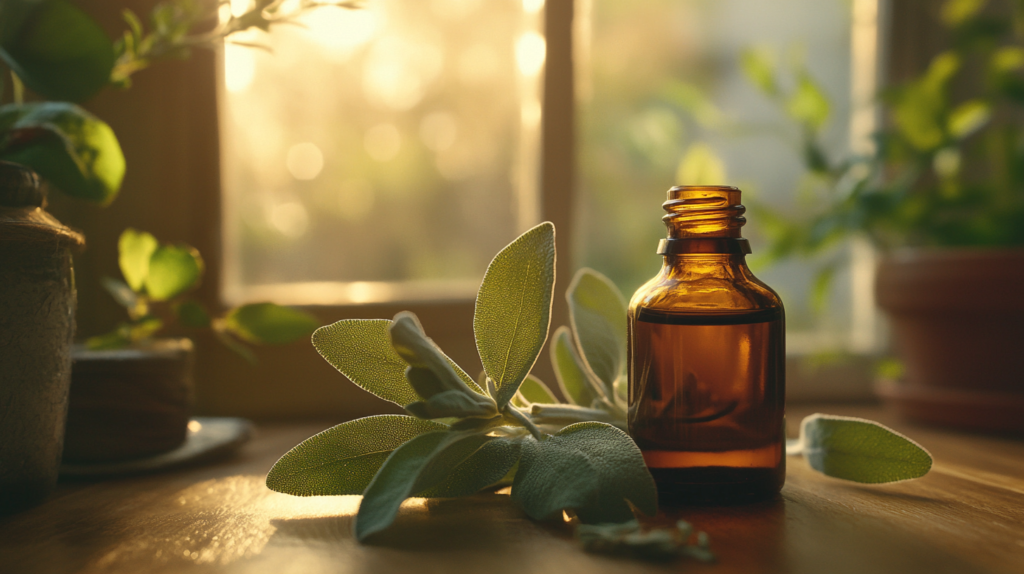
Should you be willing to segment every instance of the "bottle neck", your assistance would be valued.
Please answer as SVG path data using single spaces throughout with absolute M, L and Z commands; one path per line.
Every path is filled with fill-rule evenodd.
M 662 275 L 679 278 L 684 277 L 694 279 L 702 276 L 731 277 L 748 276 L 750 272 L 745 259 L 745 255 L 741 253 L 688 253 L 684 254 L 665 254 L 663 258 Z
M 668 191 L 668 199 L 662 206 L 667 213 L 663 218 L 669 237 L 660 241 L 658 253 L 667 256 L 701 254 L 744 255 L 750 252 L 749 242 L 741 236 L 741 228 L 746 222 L 744 217 L 745 207 L 740 204 L 740 190 L 734 187 L 718 186 L 675 186 Z

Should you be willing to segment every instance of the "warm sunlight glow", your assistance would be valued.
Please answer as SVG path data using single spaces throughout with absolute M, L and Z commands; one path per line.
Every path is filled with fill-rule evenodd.
M 431 150 L 435 152 L 439 152 L 447 150 L 455 143 L 458 133 L 457 126 L 454 118 L 450 113 L 444 112 L 435 112 L 425 117 L 420 124 L 420 136 L 425 145 Z
M 458 60 L 458 72 L 459 78 L 463 83 L 471 85 L 482 85 L 492 80 L 498 72 L 499 66 L 499 58 L 491 46 L 481 43 L 472 46 L 461 53 Z
M 399 131 L 393 124 L 385 123 L 370 128 L 366 133 L 364 139 L 364 147 L 367 153 L 374 159 L 381 162 L 386 162 L 395 158 L 401 149 L 402 137 Z
M 302 203 L 295 201 L 288 201 L 277 205 L 270 208 L 268 215 L 268 221 L 272 227 L 282 235 L 291 238 L 297 238 L 305 234 L 308 227 L 309 218 L 308 213 L 305 207 Z
M 442 51 L 431 42 L 424 40 L 417 41 L 398 35 L 391 35 L 376 41 L 370 51 L 363 71 L 363 90 L 368 100 L 380 106 L 398 111 L 408 110 L 418 104 L 423 98 L 430 83 L 434 81 L 443 68 L 444 57 Z
M 287 153 L 286 160 L 286 166 L 289 172 L 295 179 L 302 180 L 311 180 L 316 178 L 322 170 L 324 165 L 324 157 L 319 147 L 312 143 L 308 142 L 303 142 L 290 147 Z
M 369 42 L 383 26 L 384 15 L 382 11 L 369 8 L 354 10 L 326 7 L 311 11 L 299 20 L 306 28 L 305 32 L 319 45 L 323 47 L 331 58 L 337 61 L 344 61 L 350 58 L 355 51 Z
M 524 128 L 536 128 L 540 126 L 542 114 L 542 108 L 539 100 L 533 99 L 523 102 L 521 110 L 521 118 Z
M 537 75 L 543 66 L 545 61 L 546 53 L 546 44 L 544 39 L 538 32 L 530 31 L 522 35 L 518 40 L 515 47 L 516 59 L 519 71 L 524 75 L 531 76 Z
M 224 47 L 224 58 L 225 88 L 232 93 L 239 93 L 247 90 L 255 77 L 256 63 L 252 48 L 236 45 L 228 43 Z
M 337 209 L 340 216 L 347 221 L 354 222 L 363 220 L 371 211 L 375 202 L 375 191 L 367 181 L 362 179 L 351 179 L 342 182 L 338 189 L 337 202 Z
M 529 14 L 533 14 L 539 12 L 543 8 L 545 4 L 545 0 L 522 0 L 523 10 Z
M 480 5 L 482 0 L 431 0 L 431 8 L 434 14 L 442 18 L 450 20 L 460 20 L 470 15 L 477 10 Z
M 242 15 L 249 10 L 250 10 L 253 5 L 253 0 L 229 0 L 231 14 L 237 17 Z
M 202 428 L 202 424 L 196 420 L 190 420 L 187 426 L 188 430 L 193 433 L 199 432 Z

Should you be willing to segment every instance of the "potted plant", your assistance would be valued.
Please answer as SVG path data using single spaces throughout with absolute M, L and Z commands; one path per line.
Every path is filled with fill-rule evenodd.
M 0 3 L 0 68 L 11 75 L 0 73 L 0 99 L 10 85 L 10 102 L 0 107 L 0 159 L 34 170 L 49 185 L 72 197 L 107 205 L 120 190 L 126 164 L 115 134 L 106 123 L 78 106 L 108 85 L 128 87 L 133 74 L 162 59 L 186 57 L 191 47 L 215 47 L 238 32 L 255 27 L 266 30 L 278 22 L 289 20 L 321 3 L 304 0 L 286 4 L 280 1 L 259 0 L 242 12 L 218 17 L 222 3 L 212 1 L 172 0 L 156 4 L 149 17 L 149 32 L 136 15 L 125 10 L 127 31 L 113 43 L 91 18 L 67 0 L 6 0 Z M 49 401 L 61 418 L 45 425 L 49 443 L 44 451 L 60 453 L 68 384 L 67 369 L 52 372 L 58 389 Z M 50 465 L 44 476 L 4 477 L 32 482 L 43 495 L 56 478 L 56 463 Z M 49 218 L 42 209 L 46 197 L 36 178 L 32 193 L 31 220 Z M 18 469 L 23 460 L 8 459 L 25 449 L 7 448 L 0 463 L 6 469 Z M 54 344 L 55 364 L 68 364 L 68 344 Z M 7 366 L 14 370 L 30 362 L 24 355 L 12 356 Z M 32 442 L 25 432 L 5 432 L 10 444 L 22 439 Z M 66 335 L 57 338 L 68 342 L 74 330 L 73 311 L 68 318 Z M 0 245 L 6 256 L 20 251 L 13 241 Z M 15 494 L 4 497 L 2 506 L 12 499 L 12 508 L 24 502 Z M 38 325 L 25 324 L 26 334 L 45 331 Z M 3 277 L 3 287 L 14 285 L 14 279 Z M 11 184 L 9 191 L 18 194 L 23 186 Z M 74 302 L 73 281 L 69 281 L 71 306 Z M 24 427 L 10 418 L 16 429 Z M 351 8 L 348 2 L 337 3 Z M 82 236 L 74 234 L 80 244 Z
M 1024 130 L 1019 121 L 1024 92 L 1024 6 L 1002 2 L 987 9 L 985 2 L 947 2 L 940 12 L 952 42 L 918 76 L 883 91 L 878 98 L 886 118 L 868 154 L 840 159 L 829 157 L 817 137 L 828 115 L 828 101 L 806 70 L 799 70 L 788 91 L 768 60 L 754 50 L 745 54 L 744 67 L 750 80 L 800 124 L 807 185 L 816 198 L 808 213 L 793 219 L 759 206 L 765 217 L 772 217 L 773 257 L 808 255 L 830 250 L 852 235 L 867 237 L 881 255 L 876 281 L 876 301 L 889 317 L 896 352 L 903 366 L 897 384 L 880 385 L 878 393 L 910 419 L 969 429 L 1024 432 L 1024 387 L 1020 374 L 1024 366 L 1024 306 L 1017 292 L 1024 279 Z M 831 272 L 825 270 L 818 284 L 824 287 Z

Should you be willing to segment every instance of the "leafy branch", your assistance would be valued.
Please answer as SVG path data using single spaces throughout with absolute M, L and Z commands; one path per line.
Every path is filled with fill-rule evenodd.
M 643 532 L 635 521 L 634 508 L 649 517 L 657 513 L 657 490 L 639 449 L 625 432 L 626 368 L 625 301 L 612 282 L 588 268 L 578 272 L 569 288 L 570 326 L 557 329 L 550 351 L 559 389 L 569 403 L 560 403 L 551 388 L 529 373 L 547 337 L 554 280 L 554 226 L 546 222 L 526 232 L 499 253 L 489 266 L 478 293 L 473 326 L 484 370 L 476 382 L 426 335 L 415 315 L 404 311 L 391 320 L 343 320 L 316 330 L 312 344 L 325 359 L 360 388 L 403 407 L 409 415 L 377 415 L 346 422 L 311 437 L 282 456 L 265 480 L 269 489 L 298 496 L 363 494 L 355 525 L 355 536 L 362 541 L 391 525 L 404 498 L 468 496 L 486 488 L 511 485 L 511 497 L 531 518 L 544 521 L 570 512 L 584 525 L 604 525 L 577 530 L 587 549 L 658 559 L 683 554 L 707 561 L 712 558 L 705 534 L 692 541 L 689 526 Z M 834 418 L 803 425 L 808 437 L 803 450 L 815 468 L 832 476 L 868 482 L 907 478 L 927 472 L 931 458 L 913 443 L 874 423 Z M 880 468 L 903 464 L 902 471 L 881 470 L 867 479 L 862 467 Z M 861 462 L 832 464 L 841 457 Z
M 175 320 L 183 326 L 193 328 L 211 328 L 224 344 L 252 363 L 256 357 L 241 341 L 258 344 L 285 344 L 309 335 L 318 325 L 315 318 L 304 312 L 270 303 L 247 304 L 231 309 L 223 317 L 214 318 L 200 302 L 185 295 L 198 286 L 204 270 L 203 260 L 197 250 L 183 243 L 161 245 L 153 235 L 128 228 L 119 237 L 119 264 L 124 280 L 105 277 L 102 284 L 118 303 L 125 307 L 130 318 L 109 333 L 88 339 L 85 344 L 91 349 L 109 349 L 144 343 L 162 329 L 169 320 Z M 162 316 L 155 307 L 160 303 L 168 303 L 169 309 Z

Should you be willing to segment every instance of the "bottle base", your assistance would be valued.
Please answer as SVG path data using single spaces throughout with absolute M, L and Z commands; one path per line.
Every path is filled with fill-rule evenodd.
M 660 504 L 667 507 L 680 506 L 723 506 L 747 504 L 767 500 L 777 496 L 784 483 L 784 469 L 724 467 L 658 468 L 649 468 L 658 488 Z

